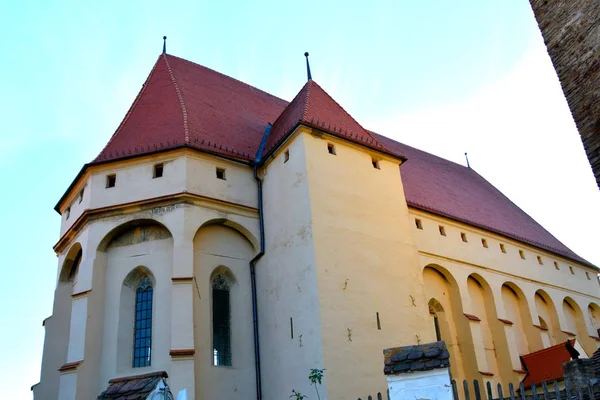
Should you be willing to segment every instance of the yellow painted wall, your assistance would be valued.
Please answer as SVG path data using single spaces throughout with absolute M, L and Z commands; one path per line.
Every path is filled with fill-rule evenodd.
M 339 140 L 307 132 L 301 132 L 306 151 L 308 188 L 310 193 L 310 205 L 323 341 L 323 365 L 327 370 L 327 394 L 329 398 L 358 398 L 385 392 L 387 386 L 382 372 L 382 352 L 383 348 L 430 342 L 436 338 L 430 318 L 416 248 L 410 233 L 408 213 L 398 167 L 399 161 L 376 154 L 371 154 L 363 149 Z M 328 152 L 328 142 L 335 146 L 335 155 Z M 372 166 L 373 156 L 379 164 L 379 169 Z M 377 314 L 379 314 L 381 329 L 377 326 Z

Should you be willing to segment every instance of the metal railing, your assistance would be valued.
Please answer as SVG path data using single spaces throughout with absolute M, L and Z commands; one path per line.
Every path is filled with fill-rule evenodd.
M 558 400 L 585 400 L 600 399 L 600 388 L 592 386 L 591 382 L 584 388 L 575 389 L 570 387 L 566 381 L 561 386 L 557 380 L 550 383 L 544 382 L 540 385 L 533 384 L 526 389 L 522 382 L 517 388 L 511 383 L 504 389 L 501 384 L 493 385 L 488 381 L 484 388 L 479 381 L 475 380 L 470 384 L 465 379 L 462 383 L 462 388 L 459 388 L 459 384 L 453 379 L 452 384 L 454 400 Z

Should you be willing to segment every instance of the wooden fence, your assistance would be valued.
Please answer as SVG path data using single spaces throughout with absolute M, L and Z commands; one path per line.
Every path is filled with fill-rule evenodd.
M 511 382 L 506 389 L 499 384 L 494 388 L 490 382 L 487 382 L 485 390 L 478 380 L 474 380 L 471 385 L 465 380 L 462 385 L 462 393 L 460 393 L 457 382 L 453 379 L 452 384 L 454 400 L 556 400 L 587 400 L 600 399 L 600 388 L 592 386 L 591 383 L 584 389 L 572 389 L 565 381 L 564 389 L 559 389 L 559 384 L 557 380 L 549 384 L 545 382 L 539 385 L 532 384 L 531 388 L 525 388 L 522 383 L 516 389 Z
M 363 399 L 365 400 L 383 400 L 384 398 L 381 393 L 377 393 L 376 397 L 370 396 L 370 395 L 367 397 Z M 385 400 L 389 400 L 389 390 L 388 390 L 385 396 Z M 363 400 L 362 398 L 358 398 L 358 400 Z

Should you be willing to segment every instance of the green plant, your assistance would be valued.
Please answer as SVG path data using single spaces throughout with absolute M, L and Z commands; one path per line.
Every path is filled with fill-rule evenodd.
M 292 390 L 292 395 L 288 397 L 291 398 L 292 398 L 295 400 L 302 400 L 308 397 L 304 395 L 299 392 Z
M 320 400 L 320 397 L 317 385 L 317 382 L 320 386 L 322 384 L 322 380 L 324 373 L 325 369 L 317 369 L 313 368 L 310 372 L 309 377 L 308 377 L 312 385 L 314 385 L 317 394 L 317 398 Z
M 317 385 L 321 385 L 325 369 L 320 369 L 314 368 L 310 370 L 308 378 L 312 385 L 314 385 L 318 400 L 320 400 L 320 396 Z M 288 396 L 294 400 L 302 400 L 308 397 L 297 391 L 292 389 L 292 395 Z

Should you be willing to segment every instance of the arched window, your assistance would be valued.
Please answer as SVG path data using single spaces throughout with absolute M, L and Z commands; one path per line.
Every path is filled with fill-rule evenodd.
M 219 366 L 231 366 L 231 351 L 230 306 L 230 281 L 228 277 L 222 274 L 218 274 L 213 278 L 212 285 L 212 308 L 213 330 L 213 364 Z
M 152 326 L 152 311 L 153 289 L 152 284 L 148 276 L 144 276 L 141 280 L 136 290 L 135 311 L 134 343 L 133 368 L 151 366 L 151 348 Z

